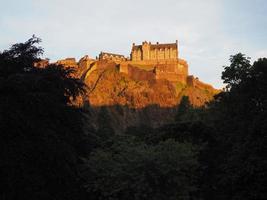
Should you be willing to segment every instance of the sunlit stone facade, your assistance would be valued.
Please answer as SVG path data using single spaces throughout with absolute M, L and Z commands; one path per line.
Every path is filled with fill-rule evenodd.
M 141 44 L 143 45 L 135 45 L 135 43 L 133 43 L 131 55 L 131 60 L 134 61 L 160 61 L 167 60 L 165 61 L 172 60 L 178 60 L 178 42 L 166 44 L 159 44 L 158 42 L 155 44 L 150 43 L 152 42 L 146 42 L 146 41 Z

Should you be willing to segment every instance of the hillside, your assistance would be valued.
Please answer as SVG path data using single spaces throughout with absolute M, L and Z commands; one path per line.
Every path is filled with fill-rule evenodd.
M 212 99 L 213 97 L 218 91 L 210 86 L 201 82 L 197 79 L 191 77 L 187 78 L 193 80 L 187 84 L 179 82 L 173 83 L 165 79 L 153 80 L 134 80 L 126 74 L 118 72 L 118 65 L 114 62 L 97 62 L 98 68 L 92 71 L 85 73 L 83 80 L 88 87 L 87 95 L 91 105 L 94 106 L 107 106 L 120 105 L 130 107 L 128 108 L 141 109 L 153 105 L 157 105 L 162 108 L 176 107 L 182 96 L 188 96 L 191 103 L 195 106 L 201 106 Z M 89 75 L 85 74 L 90 73 Z
M 86 98 L 91 106 L 90 105 L 91 120 L 93 119 L 96 129 L 98 126 L 98 116 L 100 111 L 104 106 L 106 115 L 110 122 L 110 124 L 116 132 L 121 133 L 128 127 L 144 125 L 154 127 L 158 127 L 165 124 L 173 122 L 176 111 L 180 101 L 183 96 L 188 96 L 192 105 L 197 106 L 201 106 L 213 99 L 214 94 L 219 92 L 211 86 L 203 83 L 192 76 L 188 77 L 188 83 L 177 82 L 173 83 L 165 79 L 150 79 L 146 80 L 142 78 L 143 73 L 150 73 L 145 70 L 139 68 L 136 72 L 135 76 L 131 77 L 127 74 L 120 72 L 119 67 L 120 65 L 112 61 L 95 61 L 87 62 L 87 66 L 81 61 L 78 70 L 78 74 L 87 86 Z M 141 77 L 140 80 L 138 80 L 137 76 Z

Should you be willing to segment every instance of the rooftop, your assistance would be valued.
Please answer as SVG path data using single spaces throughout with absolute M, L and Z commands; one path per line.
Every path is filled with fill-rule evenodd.
M 112 53 L 106 52 L 101 52 L 99 56 L 104 55 L 105 54 L 114 56 L 125 57 L 124 55 Z

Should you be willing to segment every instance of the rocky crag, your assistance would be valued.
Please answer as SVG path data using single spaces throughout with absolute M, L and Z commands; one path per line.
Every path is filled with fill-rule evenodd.
M 68 67 L 68 66 L 76 68 L 76 76 L 82 80 L 87 86 L 87 91 L 86 96 L 78 103 L 84 105 L 85 101 L 90 104 L 89 109 L 90 119 L 97 130 L 98 124 L 98 118 L 99 114 L 104 112 L 111 126 L 117 133 L 121 133 L 125 131 L 127 127 L 144 125 L 154 127 L 173 122 L 176 111 L 180 101 L 183 96 L 188 96 L 190 101 L 193 106 L 201 106 L 212 99 L 215 94 L 219 92 L 210 85 L 202 82 L 197 78 L 188 75 L 188 66 L 185 60 L 178 58 L 178 46 L 177 42 L 172 44 L 153 44 L 145 42 L 141 45 L 133 45 L 131 54 L 131 58 L 125 58 L 124 56 L 117 54 L 101 52 L 97 59 L 93 59 L 86 55 L 77 62 L 74 58 L 69 58 L 57 61 L 56 64 Z M 38 66 L 44 67 L 48 62 L 42 61 Z

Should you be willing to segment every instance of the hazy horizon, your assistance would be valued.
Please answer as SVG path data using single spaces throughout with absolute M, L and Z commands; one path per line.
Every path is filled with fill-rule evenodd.
M 71 1 L 53 0 L 40 1 L 27 0 L 18 2 L 14 0 L 6 1 L 0 0 L 2 9 L 0 15 L 0 51 L 8 48 L 11 44 L 27 40 L 34 34 L 42 39 L 41 46 L 45 49 L 44 57 L 49 57 L 52 61 L 74 56 L 77 60 L 86 54 L 93 58 L 103 51 L 118 53 L 129 57 L 132 43 L 139 44 L 143 41 L 170 43 L 179 40 L 179 57 L 185 59 L 189 64 L 189 73 L 218 88 L 222 87 L 221 74 L 223 65 L 229 65 L 229 55 L 241 52 L 251 57 L 253 62 L 258 57 L 267 57 L 267 32 L 266 28 L 267 22 L 267 2 L 263 0 L 248 1 L 210 0 L 201 1 L 191 0 L 142 1 L 138 0 L 88 1 L 83 0 Z

